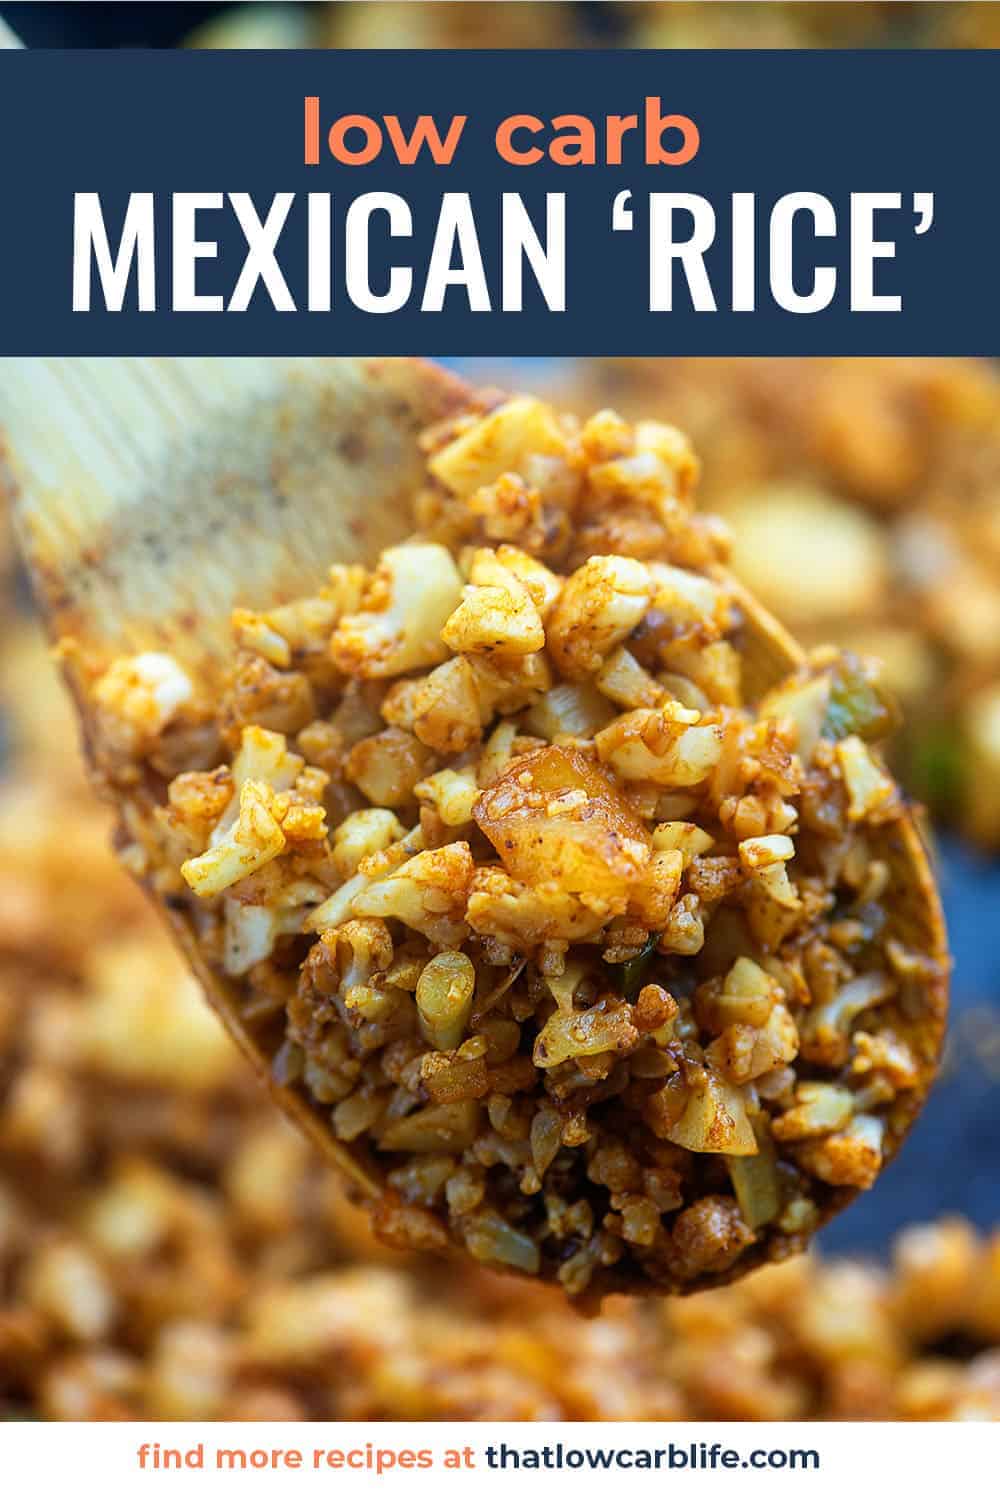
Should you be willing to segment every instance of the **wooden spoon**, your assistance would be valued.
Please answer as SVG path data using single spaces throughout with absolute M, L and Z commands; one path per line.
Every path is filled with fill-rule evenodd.
M 417 436 L 424 426 L 462 408 L 470 394 L 460 381 L 431 364 L 413 360 L 83 360 L 0 362 L 0 425 L 7 430 L 0 471 L 16 500 L 16 523 L 37 596 L 53 640 L 71 637 L 97 662 L 146 649 L 169 650 L 199 683 L 215 689 L 230 653 L 230 616 L 233 606 L 262 607 L 314 591 L 331 561 L 372 560 L 382 548 L 409 533 L 411 497 L 424 476 Z M 287 1114 L 312 1138 L 328 1161 L 371 1200 L 384 1192 L 383 1168 L 363 1144 L 343 1145 L 330 1132 L 327 1113 L 294 1088 L 275 1084 L 271 1064 L 281 1036 L 245 1020 L 245 988 L 224 979 L 205 961 L 186 909 L 165 906 L 165 914 L 213 1007 Z M 923 979 L 919 1005 L 926 1086 L 933 1078 L 946 1012 L 946 945 L 941 911 L 924 847 L 909 814 L 881 829 L 879 854 L 889 866 L 889 934 L 938 963 Z M 738 591 L 745 616 L 743 678 L 751 701 L 804 661 L 798 644 L 743 590 Z M 88 682 L 69 662 L 68 672 L 87 748 L 93 721 Z M 890 1136 L 894 1150 L 923 1101 L 927 1086 L 912 1091 Z M 121 809 L 143 792 L 112 789 Z M 845 1188 L 829 1205 L 833 1213 L 855 1194 Z

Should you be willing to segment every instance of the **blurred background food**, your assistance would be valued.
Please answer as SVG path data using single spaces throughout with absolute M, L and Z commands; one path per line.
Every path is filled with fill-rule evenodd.
M 31 3 L 15 0 L 0 7 L 7 20 L 30 46 L 190 46 L 220 48 L 337 47 L 348 48 L 511 47 L 790 48 L 819 47 L 996 47 L 1000 38 L 1000 6 L 991 0 L 730 0 L 504 0 L 307 0 L 262 0 L 258 3 L 173 3 L 153 5 L 124 0 L 112 7 L 94 3 Z
M 703 496 L 729 516 L 741 569 L 804 636 L 836 639 L 882 656 L 909 715 L 896 755 L 910 788 L 932 803 L 956 967 L 952 1033 L 942 1078 L 912 1140 L 883 1180 L 824 1235 L 822 1255 L 767 1269 L 735 1287 L 672 1303 L 617 1301 L 589 1322 L 544 1288 L 413 1262 L 380 1249 L 308 1147 L 278 1117 L 218 1029 L 152 912 L 116 865 L 108 846 L 109 820 L 86 789 L 69 708 L 29 610 L 0 509 L 0 1416 L 61 1418 L 808 1418 L 1000 1419 L 1000 1029 L 1000 949 L 990 940 L 1000 893 L 1000 605 L 1000 381 L 989 364 L 965 361 L 693 361 L 522 365 L 515 382 L 670 419 L 692 433 L 705 461 Z M 0 11 L 31 45 L 370 46 L 998 46 L 1000 4 L 787 4 L 351 3 L 327 5 L 2 5 Z M 778 585 L 792 565 L 805 582 L 792 595 Z

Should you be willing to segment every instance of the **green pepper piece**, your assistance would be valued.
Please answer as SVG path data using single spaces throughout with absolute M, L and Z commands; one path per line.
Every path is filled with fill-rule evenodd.
M 916 738 L 910 753 L 910 774 L 909 783 L 915 793 L 939 813 L 953 811 L 960 800 L 966 775 L 962 746 L 953 728 L 942 724 L 927 729 Z
M 877 665 L 862 659 L 850 652 L 844 652 L 832 673 L 830 697 L 822 731 L 824 737 L 837 741 L 852 734 L 870 742 L 886 739 L 899 726 L 899 713 L 891 695 L 881 680 Z
M 632 958 L 615 967 L 620 969 L 620 981 L 623 998 L 631 1004 L 636 999 L 646 980 L 659 939 L 660 934 L 651 934 L 641 951 Z

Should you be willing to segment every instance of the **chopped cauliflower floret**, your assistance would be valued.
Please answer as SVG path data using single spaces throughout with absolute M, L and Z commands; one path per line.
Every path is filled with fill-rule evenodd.
M 696 997 L 696 1014 L 700 1024 L 709 1031 L 720 1033 L 735 1025 L 753 1029 L 766 1026 L 776 1002 L 781 998 L 782 990 L 773 978 L 753 960 L 745 956 L 739 956 L 726 973 L 720 989 L 717 982 L 702 988 Z
M 255 964 L 269 957 L 279 937 L 301 933 L 304 918 L 325 898 L 325 890 L 318 882 L 310 880 L 295 880 L 279 888 L 275 895 L 260 902 L 229 897 L 225 902 L 224 965 L 226 973 L 237 976 L 247 973 Z
M 342 589 L 332 586 L 317 596 L 307 597 L 275 608 L 259 616 L 250 616 L 251 628 L 261 628 L 263 645 L 254 648 L 250 639 L 240 642 L 250 649 L 259 649 L 276 666 L 287 666 L 294 656 L 326 654 L 331 632 L 340 616 L 349 607 L 356 610 L 361 597 L 365 574 L 363 569 L 355 567 L 340 570 L 353 576 L 353 586 Z M 283 643 L 288 658 L 283 661 L 269 654 L 268 644 Z M 236 611 L 234 625 L 240 616 L 245 618 L 250 612 Z
M 383 921 L 376 919 L 353 919 L 332 931 L 325 931 L 323 937 L 324 950 L 331 956 L 339 979 L 339 993 L 349 1011 L 367 1020 L 379 1019 L 403 999 L 403 993 L 381 982 L 376 989 L 371 982 L 377 976 L 384 975 L 392 964 L 394 948 L 388 928 Z
M 496 554 L 498 562 L 515 576 L 529 593 L 542 620 L 546 620 L 562 589 L 563 580 L 529 553 L 511 545 L 504 544 L 498 547 Z
M 851 1045 L 851 1029 L 854 1021 L 867 1010 L 883 1002 L 895 992 L 896 984 L 889 974 L 881 971 L 873 971 L 855 976 L 837 990 L 830 1000 L 811 1008 L 804 1019 L 802 1030 L 803 1053 L 811 1061 L 830 1067 L 842 1066 L 848 1059 Z
M 540 616 L 530 591 L 511 570 L 499 562 L 495 552 L 486 548 L 476 550 L 462 601 L 443 627 L 442 640 L 455 653 L 524 655 L 539 651 L 545 643 L 545 634 Z
M 213 848 L 228 837 L 239 812 L 242 788 L 249 781 L 264 783 L 273 792 L 290 791 L 305 765 L 303 758 L 288 751 L 286 738 L 283 734 L 248 725 L 242 730 L 241 744 L 232 765 L 233 795 L 212 833 L 210 844 Z
M 235 817 L 239 800 L 235 797 L 233 775 L 228 767 L 222 767 L 210 772 L 187 772 L 175 777 L 168 790 L 168 808 L 163 818 L 172 830 L 182 830 L 186 840 L 185 847 L 191 854 L 200 852 L 207 846 L 213 831 L 231 806 Z
M 617 719 L 594 737 L 600 759 L 626 780 L 651 782 L 661 786 L 680 787 L 695 785 L 705 779 L 720 758 L 722 747 L 722 729 L 718 724 L 701 725 L 699 711 L 686 709 L 678 703 L 671 702 L 658 709 L 638 709 Z
M 479 794 L 475 767 L 470 766 L 460 771 L 443 770 L 425 779 L 414 788 L 415 795 L 435 808 L 445 825 L 451 827 L 463 826 L 472 820 L 474 807 Z
M 361 861 L 372 854 L 382 851 L 405 837 L 405 830 L 394 812 L 388 808 L 375 806 L 361 809 L 349 815 L 335 830 L 333 836 L 333 861 L 338 873 L 346 880 L 355 874 Z
M 805 1082 L 796 1087 L 794 1105 L 774 1121 L 772 1129 L 777 1140 L 796 1140 L 828 1134 L 841 1129 L 848 1124 L 854 1114 L 855 1100 L 850 1090 L 829 1083 Z
M 683 432 L 670 424 L 651 420 L 636 422 L 634 432 L 634 442 L 636 453 L 652 453 L 674 477 L 676 493 L 683 498 L 689 494 L 697 478 L 700 466 L 689 439 Z
M 753 877 L 759 896 L 757 911 L 762 918 L 775 907 L 797 913 L 801 904 L 799 894 L 787 871 L 787 862 L 795 856 L 794 842 L 785 834 L 774 834 L 742 840 L 738 846 L 738 853 L 741 865 Z M 757 935 L 763 940 L 763 922 Z
M 684 866 L 684 856 L 679 850 L 661 850 L 652 852 L 647 868 L 630 893 L 629 910 L 651 930 L 658 931 L 665 927 L 679 890 Z
M 632 426 L 617 412 L 609 408 L 602 408 L 587 419 L 580 432 L 580 446 L 591 464 L 601 464 L 631 454 L 635 447 L 635 435 Z
M 117 658 L 94 686 L 94 698 L 101 707 L 143 737 L 155 737 L 169 724 L 179 709 L 189 702 L 194 694 L 190 679 L 173 657 L 165 653 L 145 652 L 134 656 Z
M 240 748 L 233 762 L 233 776 L 238 789 L 247 779 L 266 781 L 274 791 L 283 791 L 291 788 L 304 766 L 304 758 L 288 751 L 286 737 L 282 734 L 248 726 L 243 729 Z
M 495 713 L 514 714 L 532 705 L 552 686 L 552 675 L 543 651 L 527 655 L 503 657 L 491 656 L 479 656 L 467 658 L 474 672 L 486 723 Z
M 322 597 L 333 604 L 338 618 L 346 614 L 353 613 L 360 609 L 366 581 L 366 570 L 360 565 L 333 564 L 328 570 L 327 582 L 322 591 Z
M 562 889 L 553 882 L 531 887 L 494 868 L 480 868 L 474 874 L 466 914 L 467 920 L 473 931 L 524 946 L 536 946 L 548 941 L 584 941 L 596 935 L 606 923 L 611 909 L 596 902 L 584 904 L 581 898 Z
M 649 568 L 634 559 L 616 556 L 594 556 L 568 578 L 549 618 L 546 636 L 548 648 L 556 664 L 566 677 L 576 680 L 597 673 L 608 653 L 633 631 L 646 612 L 653 592 L 653 584 Z
M 232 628 L 234 639 L 239 647 L 262 656 L 272 665 L 278 668 L 287 668 L 291 665 L 292 654 L 288 641 L 271 626 L 266 615 L 243 609 L 235 609 L 232 616 Z
M 833 1186 L 866 1189 L 874 1184 L 882 1165 L 885 1122 L 874 1115 L 858 1114 L 846 1128 L 819 1140 L 806 1142 L 798 1150 L 798 1159 L 814 1175 Z
M 452 754 L 465 750 L 479 739 L 483 727 L 492 713 L 492 695 L 483 692 L 480 679 L 472 664 L 462 656 L 456 656 L 438 666 L 426 677 L 418 680 L 406 679 L 392 687 L 383 702 L 382 713 L 389 723 L 411 730 L 424 745 L 443 754 Z
M 279 822 L 273 814 L 274 793 L 265 783 L 247 780 L 241 788 L 238 820 L 229 834 L 203 854 L 184 863 L 180 871 L 190 887 L 201 897 L 214 896 L 259 869 L 282 853 L 286 846 L 286 837 Z
M 365 891 L 372 882 L 372 877 L 359 871 L 347 880 L 320 905 L 309 914 L 303 923 L 303 930 L 309 932 L 323 932 L 337 927 L 348 920 L 352 912 L 354 899 Z
M 772 1005 L 766 1021 L 759 1027 L 738 1023 L 726 1028 L 706 1050 L 706 1058 L 733 1082 L 739 1084 L 750 1083 L 794 1060 L 799 1051 L 799 1039 L 796 1025 L 786 1006 L 779 1002 Z
M 436 665 L 445 659 L 448 650 L 441 640 L 441 630 L 461 601 L 462 579 L 448 549 L 433 543 L 409 543 L 385 550 L 366 594 L 362 611 L 341 618 L 330 641 L 333 663 L 347 675 L 364 678 L 381 678 Z
M 353 899 L 352 908 L 355 915 L 394 918 L 442 945 L 456 946 L 466 934 L 464 916 L 467 894 L 475 870 L 468 843 L 456 842 L 437 849 L 423 851 L 410 859 L 386 878 L 369 885 Z

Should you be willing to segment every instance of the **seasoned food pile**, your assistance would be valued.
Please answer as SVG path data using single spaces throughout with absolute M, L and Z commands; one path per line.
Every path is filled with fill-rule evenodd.
M 386 1181 L 375 1222 L 388 1242 L 424 1250 L 457 1243 L 482 1262 L 556 1280 L 573 1296 L 622 1286 L 689 1290 L 796 1251 L 853 1190 L 870 1187 L 918 1108 L 936 1059 L 943 1013 L 940 954 L 913 951 L 897 933 L 901 798 L 872 748 L 892 716 L 864 664 L 826 652 L 755 698 L 751 672 L 761 672 L 746 598 L 718 565 L 725 541 L 716 521 L 691 511 L 696 459 L 677 430 L 600 413 L 581 426 L 522 396 L 447 423 L 427 436 L 427 486 L 417 500 L 418 539 L 385 551 L 374 571 L 336 565 L 315 597 L 235 614 L 231 685 L 207 719 L 178 663 L 157 653 L 114 661 L 95 685 L 98 753 L 119 784 L 219 739 L 224 760 L 175 775 L 124 857 L 192 915 L 202 952 L 244 990 L 243 1015 L 284 1032 L 274 1060 L 277 1081 L 304 1091 L 335 1136 Z
M 199 998 L 152 910 L 117 867 L 107 846 L 108 825 L 59 747 L 74 732 L 39 643 L 22 632 L 4 637 L 13 745 L 24 748 L 0 796 L 0 1416 L 57 1420 L 426 1419 L 994 1419 L 999 1415 L 1000 1245 L 955 1222 L 907 1231 L 890 1270 L 801 1257 L 717 1291 L 658 1303 L 611 1299 L 600 1318 L 582 1319 L 556 1290 L 375 1250 L 314 1152 L 263 1099 Z

